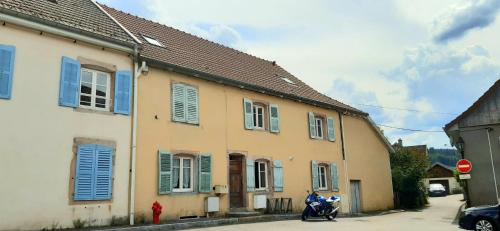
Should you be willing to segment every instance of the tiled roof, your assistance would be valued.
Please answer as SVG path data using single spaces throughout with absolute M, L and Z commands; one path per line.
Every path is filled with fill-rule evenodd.
M 79 33 L 83 33 L 95 37 L 127 45 L 133 45 L 134 41 L 129 35 L 91 0 L 4 0 L 0 0 L 0 12 L 6 14 L 40 22 L 40 23 Z
M 143 41 L 141 54 L 142 58 L 153 60 L 158 62 L 188 69 L 193 71 L 223 78 L 243 85 L 254 86 L 260 89 L 276 92 L 303 102 L 309 101 L 320 106 L 324 105 L 340 110 L 366 115 L 364 112 L 335 100 L 318 92 L 282 68 L 274 62 L 268 61 L 198 37 L 158 23 L 154 22 L 102 5 L 106 11 L 135 36 Z M 151 37 L 162 43 L 164 47 L 149 44 L 142 36 Z M 295 84 L 288 83 L 281 78 L 287 78 Z

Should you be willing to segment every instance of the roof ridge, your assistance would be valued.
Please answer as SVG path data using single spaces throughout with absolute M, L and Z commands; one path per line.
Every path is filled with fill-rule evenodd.
M 106 5 L 106 4 L 101 3 L 97 2 L 102 6 L 104 6 L 108 8 L 131 16 L 139 19 L 159 25 L 165 27 L 175 30 L 187 35 L 192 36 L 197 38 L 211 43 L 218 46 L 235 51 L 235 52 L 250 56 L 263 61 L 273 63 L 273 62 L 277 65 L 276 61 L 273 61 L 265 59 L 252 54 L 247 53 L 243 51 L 238 50 L 238 49 L 227 46 L 220 43 L 209 40 L 198 35 L 193 34 L 171 26 L 155 21 L 127 12 Z

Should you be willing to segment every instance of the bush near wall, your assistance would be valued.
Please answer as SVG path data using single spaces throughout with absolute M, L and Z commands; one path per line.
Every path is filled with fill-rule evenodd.
M 397 208 L 416 209 L 424 207 L 427 203 L 427 199 L 426 190 L 423 181 L 427 174 L 428 162 L 425 156 L 412 154 L 411 152 L 403 150 L 398 150 L 395 152 L 390 154 L 391 169 L 392 175 L 393 187 L 395 198 L 395 205 Z

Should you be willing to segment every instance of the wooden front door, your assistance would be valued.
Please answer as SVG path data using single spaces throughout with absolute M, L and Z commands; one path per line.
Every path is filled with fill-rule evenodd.
M 243 179 L 242 175 L 243 159 L 241 156 L 230 156 L 229 178 L 230 182 L 229 192 L 230 200 L 230 208 L 240 208 L 244 207 L 243 202 Z

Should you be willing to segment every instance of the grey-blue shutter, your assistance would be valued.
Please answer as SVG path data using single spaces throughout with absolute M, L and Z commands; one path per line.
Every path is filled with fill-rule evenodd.
M 186 121 L 189 123 L 194 124 L 198 124 L 199 122 L 199 110 L 198 89 L 194 87 L 188 86 L 186 86 L 186 100 L 185 98 L 186 106 L 186 113 L 187 113 L 186 117 Z
M 280 131 L 279 114 L 278 105 L 274 104 L 270 104 L 269 106 L 269 110 L 270 132 L 275 133 L 279 133 Z
M 332 191 L 338 192 L 339 190 L 339 181 L 337 165 L 336 163 L 332 163 L 330 166 L 330 170 L 332 182 Z
M 113 152 L 112 148 L 100 145 L 96 145 L 95 158 L 95 174 L 94 198 L 96 200 L 108 200 L 112 198 L 112 183 L 113 179 L 112 178 L 113 156 Z
M 77 61 L 68 57 L 62 57 L 61 73 L 60 80 L 59 106 L 75 107 L 78 107 L 79 103 L 79 94 L 81 67 L 80 62 Z
M 282 161 L 278 160 L 274 160 L 273 162 L 274 176 L 274 191 L 277 192 L 283 192 L 284 188 L 283 179 L 283 170 Z
M 319 186 L 318 165 L 316 161 L 312 161 L 311 163 L 312 181 L 312 185 L 313 191 L 317 191 L 319 190 Z
M 310 134 L 310 138 L 316 138 L 316 132 L 317 134 L 316 130 L 315 117 L 313 112 L 309 112 L 308 115 L 308 121 Z
M 246 169 L 247 183 L 246 181 L 247 188 L 247 192 L 251 192 L 255 191 L 255 164 L 253 160 L 249 159 L 247 159 L 246 162 Z
M 94 193 L 94 182 L 95 178 L 94 176 L 95 170 L 94 171 L 95 162 L 95 145 L 79 145 L 77 149 L 77 155 L 76 168 L 74 192 L 74 200 L 92 200 Z
M 11 93 L 13 78 L 14 67 L 15 57 L 15 47 L 6 45 L 0 45 L 0 98 L 7 99 L 11 99 Z
M 332 117 L 328 117 L 327 120 L 327 131 L 328 135 L 327 133 L 328 139 L 330 141 L 335 141 L 335 136 L 334 123 L 334 119 Z
M 199 188 L 199 192 L 206 193 L 208 193 L 212 191 L 212 161 L 211 154 L 201 154 L 199 158 L 199 165 L 198 163 L 199 169 L 199 180 L 198 184 Z
M 133 86 L 132 79 L 132 71 L 117 71 L 115 77 L 115 87 L 114 108 L 114 112 L 118 114 L 130 115 L 131 108 L 132 84 Z
M 168 152 L 163 151 L 159 151 L 158 153 L 159 155 L 158 159 L 159 164 L 158 171 L 158 193 L 161 195 L 170 193 L 172 190 L 172 154 Z
M 253 116 L 253 105 L 252 101 L 248 99 L 244 99 L 244 119 L 245 129 L 249 129 L 249 130 L 253 129 L 254 125 Z
M 172 117 L 173 121 L 182 122 L 186 122 L 186 89 L 185 85 L 177 83 L 172 84 Z

